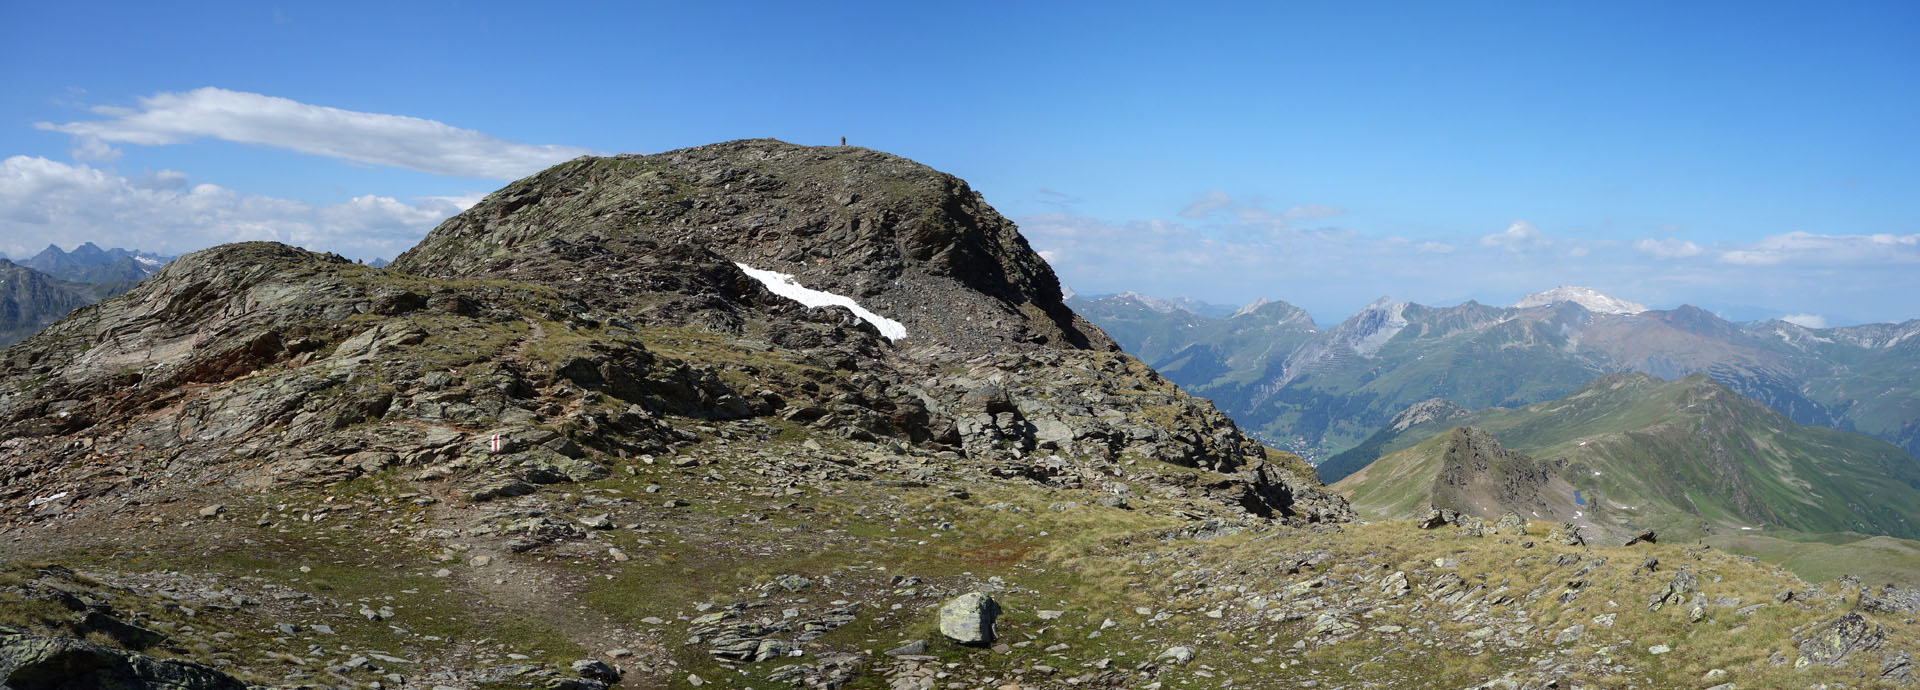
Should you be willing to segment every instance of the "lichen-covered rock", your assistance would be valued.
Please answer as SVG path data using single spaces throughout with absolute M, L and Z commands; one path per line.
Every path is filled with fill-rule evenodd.
M 1911 614 L 1920 613 L 1920 589 L 1901 587 L 1888 582 L 1877 594 L 1862 594 L 1860 601 L 1861 608 L 1867 611 L 1894 614 Z
M 939 626 L 942 634 L 959 644 L 980 646 L 990 644 L 996 639 L 995 622 L 1001 611 L 997 602 L 984 592 L 971 592 L 956 597 L 942 606 L 939 613 Z
M 1884 642 L 1888 633 L 1885 627 L 1872 623 L 1857 613 L 1850 612 L 1805 635 L 1798 643 L 1799 657 L 1795 663 L 1798 668 L 1810 665 L 1837 666 L 1844 664 L 1852 654 L 1876 651 Z

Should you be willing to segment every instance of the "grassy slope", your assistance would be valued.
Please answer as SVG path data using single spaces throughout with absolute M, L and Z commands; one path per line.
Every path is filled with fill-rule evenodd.
M 1770 665 L 1772 653 L 1794 654 L 1791 631 L 1842 614 L 1851 593 L 1830 587 L 1818 598 L 1736 615 L 1733 606 L 1715 606 L 1708 620 L 1690 625 L 1679 607 L 1648 613 L 1641 604 L 1682 563 L 1697 571 L 1708 594 L 1751 605 L 1803 586 L 1781 572 L 1684 545 L 1572 548 L 1381 523 L 1330 530 L 1268 530 L 1208 539 L 1168 539 L 1156 531 L 1180 525 L 1179 504 L 1146 499 L 1132 512 L 1092 505 L 1090 492 L 1015 485 L 976 485 L 973 499 L 956 500 L 938 487 L 894 489 L 865 482 L 835 483 L 797 495 L 756 496 L 705 481 L 707 470 L 673 470 L 662 463 L 574 490 L 577 498 L 645 495 L 645 483 L 694 502 L 682 511 L 643 510 L 646 528 L 599 535 L 634 559 L 500 555 L 490 567 L 467 565 L 468 552 L 442 563 L 436 545 L 366 542 L 371 526 L 407 516 L 401 486 L 372 482 L 322 493 L 269 496 L 234 512 L 250 516 L 275 504 L 340 506 L 353 530 L 339 531 L 288 519 L 266 526 L 172 516 L 190 526 L 227 532 L 229 547 L 216 551 L 156 550 L 150 560 L 109 553 L 64 554 L 84 570 L 175 569 L 248 587 L 268 582 L 346 602 L 343 607 L 292 611 L 287 621 L 331 623 L 338 635 L 279 638 L 246 608 L 190 615 L 128 598 L 117 605 L 181 625 L 173 639 L 190 658 L 281 659 L 264 667 L 315 672 L 325 659 L 374 648 L 430 664 L 451 654 L 504 663 L 517 651 L 554 664 L 595 652 L 594 627 L 634 627 L 671 659 L 671 671 L 637 675 L 629 687 L 687 687 L 689 675 L 773 688 L 759 677 L 791 661 L 755 662 L 735 672 L 684 641 L 686 621 L 709 605 L 747 604 L 771 613 L 841 596 L 859 602 L 859 620 L 820 639 L 819 646 L 874 651 L 923 638 L 939 661 L 975 668 L 972 677 L 1045 677 L 1037 663 L 1075 675 L 1109 666 L 1128 670 L 1175 644 L 1193 645 L 1199 661 L 1154 672 L 1171 685 L 1275 687 L 1309 678 L 1328 686 L 1460 687 L 1532 668 L 1528 656 L 1550 651 L 1576 663 L 1603 660 L 1613 673 L 1575 672 L 1560 680 L 1600 687 L 1681 687 L 1713 668 L 1732 669 L 1744 686 L 1771 687 L 1854 672 Z M 1019 646 L 1007 654 L 953 646 L 937 636 L 933 612 L 945 597 L 991 580 L 1002 581 L 1000 635 Z M 1483 622 L 1458 619 L 1425 595 L 1448 573 L 1516 600 L 1465 606 L 1507 622 L 1496 639 L 1520 641 L 1536 651 L 1464 642 Z M 1415 594 L 1354 609 L 1345 603 L 1396 570 L 1406 572 Z M 1360 626 L 1354 638 L 1332 642 L 1309 631 L 1317 616 L 1280 615 L 1282 611 L 1324 611 Z M 167 526 L 139 532 L 154 545 L 194 543 L 188 529 Z M 398 618 L 375 624 L 350 615 L 359 601 L 396 608 Z M 64 614 L 1 600 L 21 625 Z M 800 574 L 820 584 L 791 595 L 769 584 L 779 574 Z M 1898 649 L 1913 645 L 1915 626 L 1888 618 Z M 1556 632 L 1577 623 L 1589 630 L 1578 644 L 1552 644 Z M 1561 598 L 1571 571 L 1587 564 L 1583 591 Z M 1654 577 L 1632 572 L 1646 555 L 1664 564 Z M 513 599 L 523 590 L 557 598 L 535 603 Z M 1673 646 L 1668 657 L 1647 654 L 1653 643 Z M 1850 666 L 1870 670 L 1879 658 L 1862 656 Z M 852 687 L 886 687 L 871 674 Z M 1592 619 L 1616 613 L 1619 623 L 1602 627 Z M 695 452 L 714 458 L 727 449 L 705 446 Z M 1527 592 L 1538 584 L 1550 596 L 1536 601 Z M 443 565 L 455 573 L 443 579 L 429 574 Z M 888 583 L 897 574 L 919 582 Z
M 1362 514 L 1377 519 L 1410 517 L 1422 509 L 1444 449 L 1444 429 L 1467 425 L 1483 427 L 1511 448 L 1540 457 L 1565 458 L 1571 463 L 1566 479 L 1582 491 L 1595 518 L 1624 526 L 1651 527 L 1670 539 L 1703 539 L 1780 562 L 1800 556 L 1807 566 L 1831 558 L 1835 564 L 1805 570 L 1812 577 L 1830 577 L 1836 569 L 1887 570 L 1911 562 L 1903 546 L 1876 549 L 1857 544 L 1841 549 L 1811 544 L 1809 534 L 1861 532 L 1912 538 L 1920 535 L 1920 466 L 1885 442 L 1829 429 L 1801 426 L 1697 377 L 1670 383 L 1629 375 L 1608 377 L 1564 399 L 1513 409 L 1487 409 L 1465 418 L 1414 427 L 1399 435 L 1383 434 L 1365 445 L 1387 453 L 1368 467 L 1335 483 Z M 1778 533 L 1798 546 L 1789 550 L 1758 537 Z

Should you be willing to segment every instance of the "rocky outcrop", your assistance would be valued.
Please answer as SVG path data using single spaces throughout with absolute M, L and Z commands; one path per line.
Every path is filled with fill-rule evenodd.
M 0 686 L 16 690 L 246 690 L 248 686 L 231 676 L 201 664 L 171 659 L 159 659 L 74 639 L 0 632 Z
M 1848 613 L 1801 637 L 1798 641 L 1799 658 L 1795 662 L 1796 666 L 1803 667 L 1811 665 L 1834 666 L 1842 665 L 1854 654 L 1871 652 L 1880 648 L 1887 636 L 1887 628 L 1867 620 L 1857 613 Z
M 1466 513 L 1489 515 L 1542 504 L 1541 490 L 1553 479 L 1557 464 L 1541 461 L 1505 447 L 1490 434 L 1475 427 L 1458 427 L 1451 432 L 1439 472 L 1433 486 L 1433 496 L 1436 504 Z

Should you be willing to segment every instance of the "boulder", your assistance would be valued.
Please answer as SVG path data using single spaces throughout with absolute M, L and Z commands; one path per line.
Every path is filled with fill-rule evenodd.
M 1456 523 L 1459 518 L 1458 512 L 1448 509 L 1444 509 L 1434 506 L 1429 506 L 1428 513 L 1415 524 L 1421 529 L 1433 529 L 1443 526 Z
M 941 608 L 939 622 L 941 633 L 959 644 L 983 646 L 991 644 L 995 638 L 995 620 L 1002 611 L 996 601 L 985 593 L 975 591 L 952 599 Z
M 1913 679 L 1912 659 L 1910 653 L 1905 651 L 1891 652 L 1883 656 L 1880 671 L 1882 680 L 1891 683 L 1910 683 Z
M 1184 646 L 1175 646 L 1166 650 L 1156 658 L 1156 661 L 1167 661 L 1177 665 L 1182 665 L 1188 663 L 1194 658 L 1195 652 L 1192 647 Z
M 619 682 L 622 676 L 618 671 L 611 666 L 601 661 L 592 659 L 582 659 L 573 662 L 570 668 L 578 676 L 582 678 L 610 683 Z
M 1623 546 L 1632 546 L 1641 543 L 1657 543 L 1655 532 L 1650 528 L 1642 531 L 1629 538 L 1624 542 Z

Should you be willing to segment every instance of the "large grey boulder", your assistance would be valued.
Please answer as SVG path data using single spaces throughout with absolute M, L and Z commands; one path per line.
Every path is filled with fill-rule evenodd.
M 995 620 L 1002 611 L 996 601 L 983 592 L 972 592 L 953 598 L 940 609 L 940 629 L 943 635 L 956 642 L 967 645 L 989 645 L 995 638 Z
M 202 665 L 184 661 L 156 658 L 73 639 L 22 634 L 0 635 L 0 687 L 15 690 L 248 690 L 245 684 L 229 675 Z

